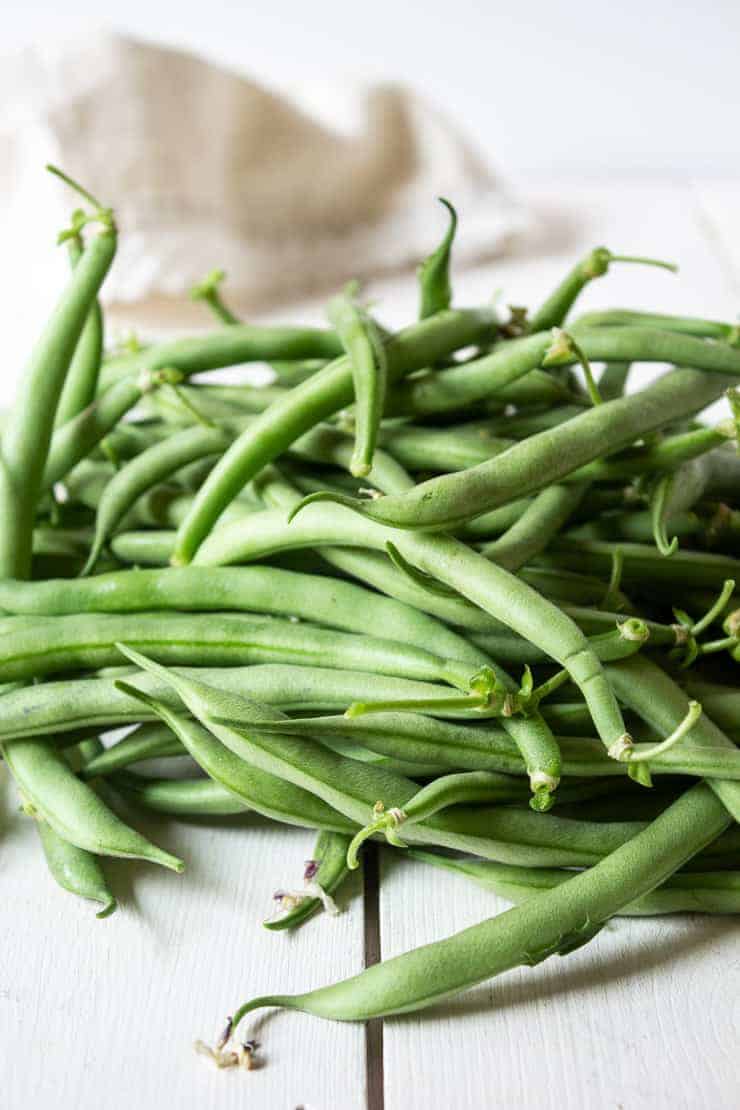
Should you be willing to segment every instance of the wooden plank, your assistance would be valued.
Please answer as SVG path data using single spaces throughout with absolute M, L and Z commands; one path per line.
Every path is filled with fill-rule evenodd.
M 687 918 L 614 922 L 588 947 L 566 958 L 510 973 L 439 1009 L 384 1022 L 385 1110 L 421 1110 L 434 1105 L 477 1110 L 497 1106 L 525 1110 L 590 1110 L 594 1107 L 625 1107 L 629 1110 L 737 1106 L 738 1092 L 734 1050 L 739 965 L 733 952 L 737 927 L 730 920 Z M 647 254 L 681 263 L 677 278 L 656 269 L 615 264 L 607 278 L 591 283 L 577 309 L 614 306 L 652 309 L 734 318 L 737 298 L 698 214 L 696 200 L 688 186 L 622 181 L 615 185 L 556 184 L 529 191 L 533 207 L 543 215 L 542 231 L 517 253 L 456 281 L 457 302 L 479 299 L 499 285 L 505 288 L 505 302 L 537 304 L 570 265 L 591 247 L 603 243 L 616 252 Z M 386 854 L 381 869 L 380 908 L 383 959 L 448 935 L 505 908 L 505 903 L 460 878 Z M 646 382 L 660 370 L 642 366 L 633 372 L 635 384 Z
M 114 861 L 106 868 L 123 906 L 109 919 L 97 922 L 90 906 L 59 890 L 47 874 L 32 821 L 14 812 L 16 802 L 4 775 L 2 817 L 3 928 L 0 949 L 0 1073 L 3 1077 L 2 1105 L 11 1109 L 52 1104 L 62 1110 L 90 1110 L 103 1104 L 113 1110 L 153 1106 L 227 1110 L 231 1107 L 345 1107 L 356 1110 L 365 1106 L 364 1030 L 358 1026 L 327 1024 L 300 1014 L 266 1011 L 245 1022 L 243 1034 L 261 1041 L 260 1068 L 250 1073 L 219 1071 L 193 1053 L 195 1037 L 212 1042 L 233 1008 L 254 992 L 303 990 L 360 970 L 364 961 L 361 883 L 355 880 L 342 900 L 350 903 L 339 917 L 318 917 L 294 935 L 269 933 L 260 922 L 272 912 L 271 895 L 276 887 L 299 887 L 305 858 L 310 857 L 314 834 L 247 817 L 211 824 L 137 820 L 138 828 L 188 861 L 182 877 L 147 866 Z

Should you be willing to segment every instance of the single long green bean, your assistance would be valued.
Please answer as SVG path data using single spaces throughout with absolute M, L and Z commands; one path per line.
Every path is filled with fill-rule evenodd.
M 51 617 L 6 617 L 0 621 L 0 681 L 16 681 L 80 669 L 96 669 L 121 662 L 115 644 L 122 639 L 138 645 L 163 661 L 188 665 L 206 662 L 223 666 L 275 662 L 291 662 L 388 673 L 424 681 L 448 681 L 465 689 L 476 664 L 462 661 L 446 661 L 424 649 L 393 640 L 360 636 L 274 618 L 230 614 L 142 613 L 134 614 L 87 614 Z
M 70 420 L 87 407 L 94 400 L 102 356 L 104 337 L 102 311 L 97 299 L 91 308 L 76 346 L 57 407 L 54 424 L 55 428 Z M 83 252 L 82 236 L 72 236 L 68 242 L 69 255 L 72 267 L 76 266 Z
M 629 903 L 656 888 L 728 826 L 729 818 L 707 787 L 700 785 L 685 794 L 642 832 L 587 871 L 505 913 L 448 938 L 371 967 L 359 974 L 334 985 L 298 995 L 263 995 L 244 1004 L 234 1013 L 234 1029 L 249 1012 L 267 1005 L 304 1011 L 335 1020 L 361 1020 L 425 1008 L 519 964 L 533 965 L 556 953 L 565 953 L 591 940 L 603 923 Z
M 408 493 L 355 504 L 367 517 L 397 528 L 423 530 L 447 528 L 458 525 L 508 501 L 535 492 L 559 480 L 607 452 L 616 451 L 653 431 L 709 404 L 721 394 L 722 388 L 716 377 L 693 370 L 679 369 L 668 374 L 637 394 L 611 401 L 584 411 L 580 416 L 519 443 L 490 460 L 459 474 L 444 475 L 421 483 Z M 737 356 L 740 371 L 740 352 L 730 351 Z

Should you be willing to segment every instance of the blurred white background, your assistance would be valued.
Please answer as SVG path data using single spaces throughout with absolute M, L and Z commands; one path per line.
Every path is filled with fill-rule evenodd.
M 245 4 L 234 0 L 128 0 L 124 5 L 97 0 L 32 0 L 22 3 L 4 5 L 2 47 L 8 50 L 41 38 L 105 26 L 196 51 L 277 86 L 344 74 L 359 79 L 397 79 L 408 82 L 460 123 L 494 165 L 514 179 L 582 174 L 592 178 L 618 175 L 669 176 L 677 171 L 706 176 L 740 173 L 738 52 L 740 47 L 740 5 L 731 0 L 624 0 L 617 4 L 596 0 L 493 2 L 478 0 L 428 0 L 424 4 L 384 0 L 360 4 L 339 0 L 275 0 Z

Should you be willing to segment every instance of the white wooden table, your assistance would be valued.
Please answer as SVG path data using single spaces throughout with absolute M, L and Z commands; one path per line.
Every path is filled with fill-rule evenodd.
M 317 918 L 295 936 L 273 935 L 261 928 L 274 888 L 297 884 L 314 836 L 251 818 L 208 824 L 141 821 L 143 830 L 188 861 L 182 878 L 145 865 L 111 864 L 108 870 L 122 907 L 111 919 L 98 923 L 90 909 L 58 890 L 47 875 L 31 823 L 17 813 L 11 786 L 0 782 L 0 1105 L 8 1109 L 147 1110 L 151 1107 L 223 1110 L 245 1106 L 268 1110 L 401 1110 L 509 1108 L 548 1110 L 735 1108 L 739 1103 L 737 1036 L 740 1017 L 740 958 L 735 921 L 725 917 L 618 921 L 574 956 L 511 972 L 434 1011 L 364 1027 L 326 1023 L 307 1016 L 276 1012 L 251 1022 L 248 1029 L 263 1043 L 262 1067 L 250 1074 L 218 1072 L 192 1054 L 194 1037 L 213 1038 L 226 1012 L 253 993 L 302 990 L 357 972 L 379 947 L 384 958 L 460 929 L 504 908 L 504 903 L 458 878 L 382 854 L 379 884 L 358 878 L 342 894 L 342 916 Z M 586 292 L 582 305 L 647 307 L 734 318 L 740 305 L 740 191 L 737 182 L 561 182 L 529 187 L 530 199 L 543 220 L 539 241 L 501 261 L 458 277 L 458 301 L 487 297 L 500 285 L 511 303 L 537 302 L 575 258 L 594 244 L 678 260 L 683 268 L 678 279 L 657 270 L 620 266 Z M 393 304 L 386 316 L 400 321 L 412 309 L 413 287 L 397 280 L 372 291 Z M 9 320 L 21 320 L 23 296 L 11 294 Z

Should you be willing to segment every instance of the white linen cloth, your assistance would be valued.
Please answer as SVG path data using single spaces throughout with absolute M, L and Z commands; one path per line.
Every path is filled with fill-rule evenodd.
M 245 77 L 189 54 L 114 35 L 96 34 L 87 39 L 40 45 L 6 61 L 0 72 L 0 211 L 5 245 L 13 254 L 38 249 L 52 250 L 53 233 L 65 225 L 76 198 L 42 172 L 45 162 L 57 163 L 115 209 L 121 230 L 119 254 L 105 286 L 105 300 L 129 304 L 176 299 L 215 266 L 228 271 L 228 297 L 242 309 L 267 309 L 326 291 L 353 277 L 363 279 L 413 266 L 436 245 L 446 223 L 434 197 L 445 194 L 458 208 L 461 218 L 455 257 L 458 265 L 480 260 L 503 250 L 510 236 L 525 227 L 529 217 L 454 127 L 405 86 L 348 87 L 344 84 L 296 89 L 294 96 L 272 92 Z

